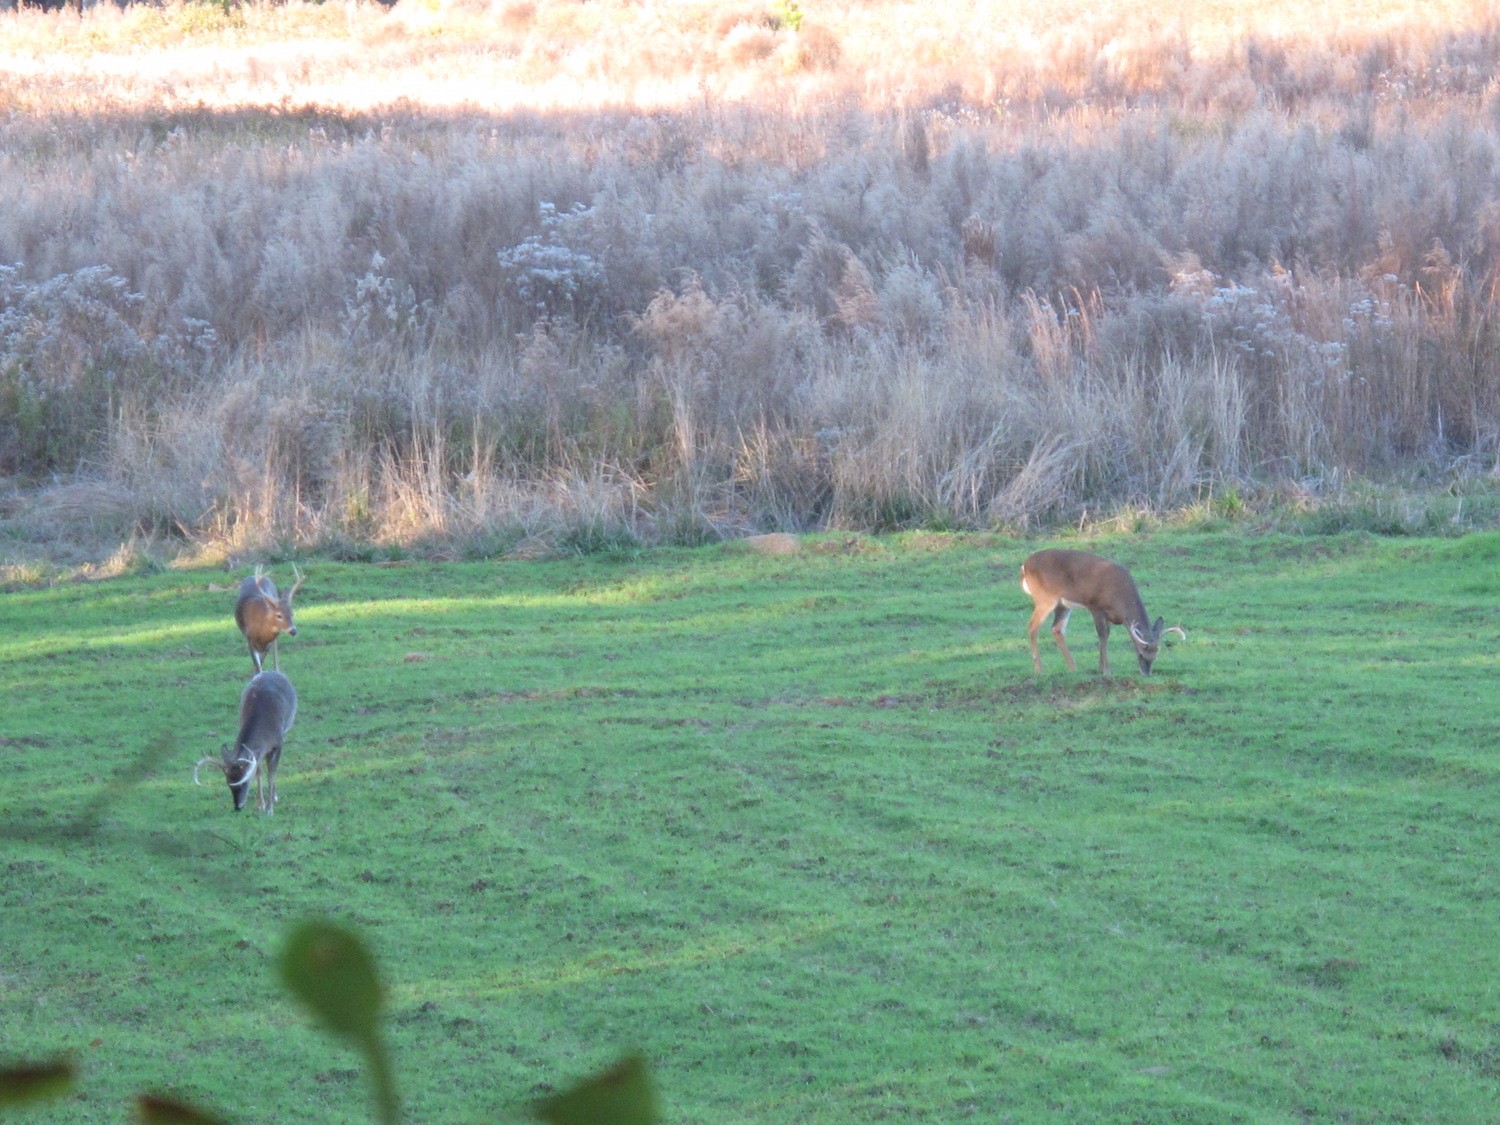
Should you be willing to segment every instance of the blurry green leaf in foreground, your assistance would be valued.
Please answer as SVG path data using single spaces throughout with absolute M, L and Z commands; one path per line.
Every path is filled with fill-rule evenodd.
M 138 1095 L 136 1102 L 138 1119 L 148 1125 L 225 1125 L 225 1119 L 172 1097 L 156 1094 Z
M 75 1067 L 71 1061 L 61 1059 L 43 1063 L 23 1063 L 0 1068 L 0 1106 L 14 1105 L 59 1097 L 73 1086 L 76 1076 Z
M 313 921 L 300 924 L 290 937 L 279 961 L 279 974 L 284 984 L 307 1006 L 324 1028 L 363 1044 L 376 1038 L 382 998 L 373 955 L 355 934 L 330 923 Z
M 310 1009 L 321 1026 L 354 1042 L 366 1058 L 382 1122 L 399 1121 L 399 1104 L 389 1060 L 378 1030 L 383 997 L 373 955 L 357 934 L 331 923 L 315 920 L 302 923 L 291 934 L 278 962 L 279 976 L 288 989 Z
M 653 1125 L 659 1120 L 656 1093 L 644 1060 L 638 1056 L 630 1056 L 603 1073 L 583 1081 L 572 1089 L 537 1104 L 533 1110 L 535 1116 L 551 1125 Z

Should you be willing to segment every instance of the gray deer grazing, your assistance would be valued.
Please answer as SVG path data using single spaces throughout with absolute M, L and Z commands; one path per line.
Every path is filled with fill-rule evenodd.
M 301 572 L 293 565 L 295 581 L 291 589 L 279 594 L 271 579 L 258 567 L 253 575 L 246 577 L 240 587 L 234 611 L 235 621 L 246 638 L 256 671 L 261 673 L 264 655 L 270 651 L 274 668 L 279 670 L 278 639 L 282 632 L 295 637 L 298 632 L 293 619 L 292 600 L 305 579 Z
M 257 808 L 270 814 L 279 799 L 276 788 L 276 775 L 285 735 L 292 728 L 297 708 L 297 694 L 289 678 L 278 671 L 265 671 L 254 675 L 242 694 L 239 711 L 240 727 L 234 746 L 224 745 L 218 758 L 211 755 L 201 758 L 194 769 L 194 783 L 201 785 L 198 774 L 204 763 L 212 763 L 223 771 L 230 789 L 235 810 L 240 811 L 246 805 L 251 777 L 256 779 Z M 263 793 L 262 778 L 266 783 L 267 792 Z
M 1142 675 L 1150 675 L 1165 633 L 1176 633 L 1185 640 L 1187 634 L 1177 625 L 1164 630 L 1162 617 L 1151 623 L 1133 577 L 1125 567 L 1097 555 L 1079 550 L 1047 549 L 1032 554 L 1021 566 L 1021 587 L 1035 602 L 1027 633 L 1036 674 L 1042 673 L 1037 636 L 1046 614 L 1054 613 L 1051 631 L 1070 671 L 1077 668 L 1063 636 L 1072 610 L 1083 607 L 1092 613 L 1099 640 L 1100 675 L 1109 676 L 1107 645 L 1111 624 L 1127 625 Z

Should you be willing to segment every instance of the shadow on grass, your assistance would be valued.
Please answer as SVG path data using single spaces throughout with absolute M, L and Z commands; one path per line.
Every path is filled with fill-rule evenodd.
M 384 1125 L 397 1125 L 403 1117 L 393 1066 L 382 1031 L 385 992 L 374 956 L 359 934 L 334 923 L 311 919 L 293 928 L 276 963 L 281 984 L 305 1006 L 317 1024 L 358 1051 L 365 1062 L 376 1119 Z M 640 1056 L 629 1055 L 605 1071 L 530 1107 L 533 1118 L 556 1125 L 652 1125 L 660 1119 L 657 1094 L 646 1063 Z M 62 848 L 73 842 L 98 838 L 110 811 L 175 752 L 176 739 L 163 734 L 127 763 L 66 824 L 23 829 L 0 825 L 0 839 L 10 838 Z M 0 1064 L 0 1109 L 61 1099 L 77 1088 L 79 1072 L 74 1058 L 67 1054 L 43 1061 L 26 1060 Z M 223 1125 L 229 1120 L 168 1094 L 152 1091 L 134 1096 L 135 1117 L 140 1121 L 197 1125 Z M 187 853 L 187 846 L 147 839 L 144 846 L 163 852 Z

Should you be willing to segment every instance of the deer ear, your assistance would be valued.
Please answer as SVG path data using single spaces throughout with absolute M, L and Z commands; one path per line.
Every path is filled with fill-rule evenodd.
M 1152 628 L 1152 635 L 1155 640 L 1160 640 L 1163 632 L 1164 618 L 1158 616 Z

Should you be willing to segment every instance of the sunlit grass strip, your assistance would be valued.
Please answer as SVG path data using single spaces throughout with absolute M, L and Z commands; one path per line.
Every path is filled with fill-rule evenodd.
M 541 993 L 597 983 L 612 978 L 721 965 L 743 958 L 763 956 L 820 939 L 850 926 L 847 917 L 829 915 L 797 920 L 794 924 L 761 927 L 720 934 L 706 941 L 686 943 L 667 953 L 596 953 L 571 961 L 532 965 L 507 972 L 481 973 L 476 976 L 412 982 L 395 990 L 398 999 L 407 1004 L 430 998 L 495 999 L 514 994 Z

